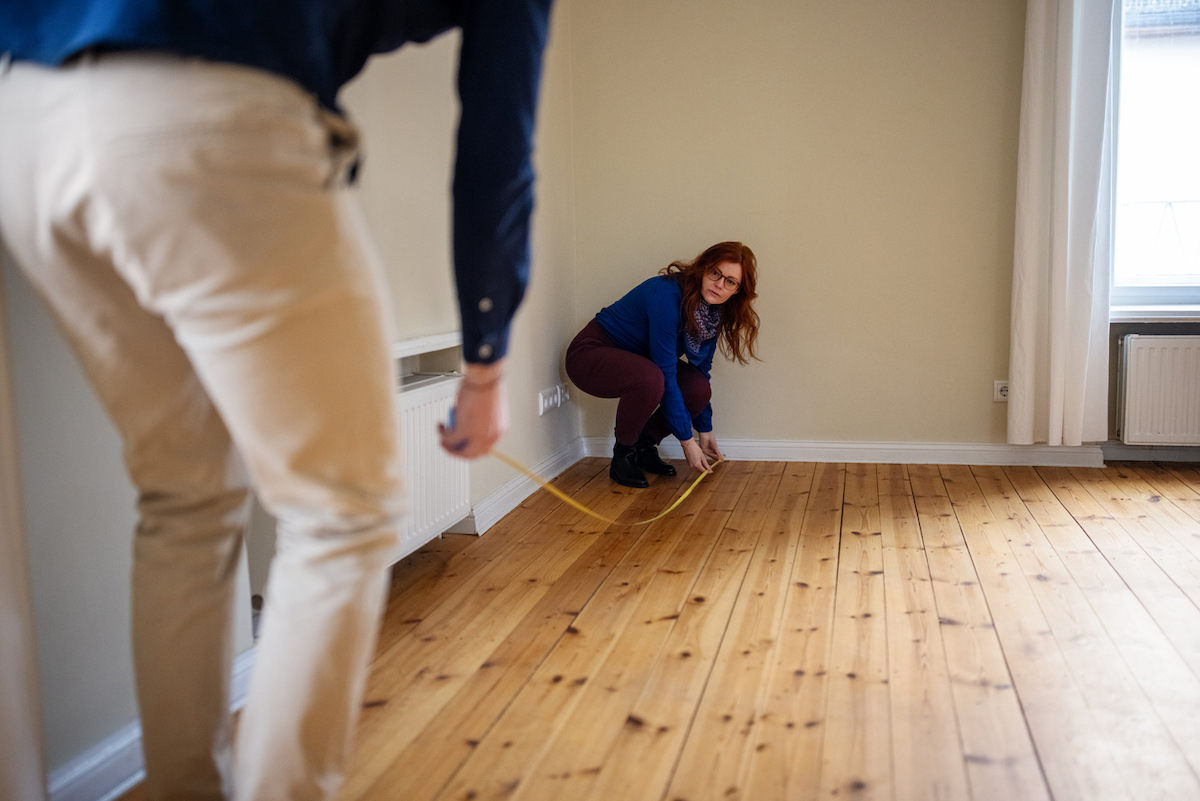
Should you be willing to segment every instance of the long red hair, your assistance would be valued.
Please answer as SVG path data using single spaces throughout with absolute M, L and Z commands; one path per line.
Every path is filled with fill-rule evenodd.
M 756 296 L 756 257 L 749 247 L 739 242 L 729 241 L 710 246 L 691 262 L 676 261 L 661 270 L 659 274 L 674 278 L 681 284 L 683 292 L 682 315 L 686 326 L 693 335 L 700 336 L 699 328 L 695 320 L 696 309 L 702 301 L 702 283 L 707 272 L 713 267 L 727 261 L 741 265 L 742 277 L 738 290 L 721 305 L 722 315 L 718 330 L 718 342 L 723 355 L 746 365 L 750 358 L 757 359 L 755 349 L 759 326 L 759 318 L 752 305 Z

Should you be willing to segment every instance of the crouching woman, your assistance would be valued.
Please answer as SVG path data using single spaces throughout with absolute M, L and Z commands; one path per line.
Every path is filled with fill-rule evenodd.
M 726 357 L 744 364 L 754 357 L 759 319 L 752 306 L 756 296 L 756 259 L 750 248 L 738 242 L 722 242 L 707 249 L 691 262 L 674 262 L 598 313 L 573 340 L 566 354 L 566 372 L 580 390 L 602 398 L 619 398 L 615 426 L 616 441 L 609 477 L 623 486 L 648 487 L 644 471 L 662 475 L 675 475 L 675 468 L 660 458 L 656 447 L 669 434 L 680 441 L 688 464 L 698 471 L 711 472 L 711 461 L 723 458 L 713 432 L 710 377 L 713 358 L 718 345 Z

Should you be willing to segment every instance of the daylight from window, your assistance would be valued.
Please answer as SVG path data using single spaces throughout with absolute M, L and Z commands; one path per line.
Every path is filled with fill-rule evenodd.
M 1123 288 L 1180 287 L 1191 296 L 1200 286 L 1200 0 L 1124 0 L 1124 26 L 1120 70 L 1116 229 L 1113 283 L 1115 301 Z

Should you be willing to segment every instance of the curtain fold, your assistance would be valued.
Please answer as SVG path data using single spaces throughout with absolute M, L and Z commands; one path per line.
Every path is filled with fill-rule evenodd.
M 1111 263 L 1116 104 L 1116 65 L 1120 39 L 1120 0 L 1028 0 L 1019 146 L 1009 382 L 1008 443 L 1017 444 L 1077 445 L 1107 440 L 1108 410 L 1108 304 Z

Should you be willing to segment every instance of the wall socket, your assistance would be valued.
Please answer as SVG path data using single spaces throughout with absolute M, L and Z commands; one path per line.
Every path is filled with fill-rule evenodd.
M 538 396 L 538 415 L 541 416 L 550 410 L 561 406 L 569 400 L 569 390 L 567 384 L 560 384 L 555 387 L 540 392 Z
M 994 380 L 994 389 L 993 402 L 1007 402 L 1009 395 L 1009 384 L 1008 380 Z

